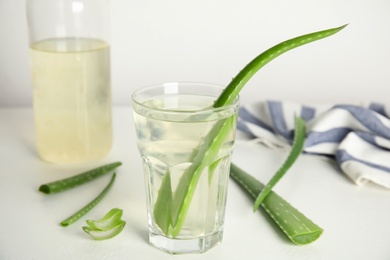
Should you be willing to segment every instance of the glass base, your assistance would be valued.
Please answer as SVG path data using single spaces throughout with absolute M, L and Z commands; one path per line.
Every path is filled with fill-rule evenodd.
M 178 239 L 170 238 L 157 234 L 150 230 L 149 235 L 149 242 L 155 247 L 163 251 L 167 252 L 171 254 L 180 254 L 201 253 L 205 252 L 222 242 L 223 235 L 223 231 L 219 231 L 208 235 L 193 239 Z

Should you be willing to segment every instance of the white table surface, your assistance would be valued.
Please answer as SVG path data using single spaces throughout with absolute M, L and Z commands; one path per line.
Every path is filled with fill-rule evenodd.
M 62 166 L 46 163 L 39 159 L 34 148 L 33 114 L 31 109 L 27 108 L 12 109 L 0 108 L 0 203 L 1 207 L 0 220 L 0 259 L 183 259 L 390 259 L 390 191 L 372 184 L 361 187 L 357 186 L 344 176 L 333 161 L 306 155 L 301 156 L 295 164 L 274 190 L 325 230 L 323 235 L 314 243 L 303 246 L 295 246 L 273 225 L 263 212 L 252 213 L 252 201 L 234 182 L 230 180 L 226 216 L 224 240 L 221 244 L 204 254 L 184 255 L 169 255 L 150 246 L 147 241 L 145 197 L 141 161 L 136 147 L 131 107 L 114 108 L 114 144 L 110 153 L 103 161 L 75 166 Z M 104 200 L 86 216 L 74 224 L 66 228 L 59 226 L 59 222 L 83 206 L 98 194 L 108 182 L 110 177 L 106 176 L 85 185 L 66 192 L 54 195 L 43 195 L 37 191 L 40 184 L 66 177 L 105 163 L 122 160 L 123 164 L 118 170 L 116 182 Z M 238 165 L 265 183 L 287 156 L 287 151 L 270 149 L 254 143 L 249 144 L 237 141 L 233 161 Z M 125 229 L 115 238 L 103 241 L 94 241 L 82 231 L 85 219 L 98 219 L 115 206 L 124 209 L 123 219 L 127 222 Z

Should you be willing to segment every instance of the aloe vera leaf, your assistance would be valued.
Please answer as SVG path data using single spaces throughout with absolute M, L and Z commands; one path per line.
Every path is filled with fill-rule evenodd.
M 60 224 L 65 227 L 75 222 L 87 213 L 101 201 L 106 195 L 111 188 L 115 180 L 116 176 L 115 172 L 112 176 L 110 181 L 107 185 L 98 196 L 78 211 L 66 219 L 61 222 Z
M 159 190 L 157 199 L 153 209 L 154 214 L 154 218 L 156 223 L 164 233 L 164 234 L 168 235 L 169 229 L 171 225 L 172 221 L 172 216 L 171 218 L 172 210 L 172 195 L 171 180 L 169 168 L 164 176 Z
M 214 107 L 220 107 L 231 103 L 236 98 L 238 94 L 244 86 L 255 73 L 264 66 L 271 61 L 282 54 L 290 50 L 309 43 L 328 37 L 335 34 L 347 26 L 347 24 L 342 26 L 335 28 L 319 31 L 296 37 L 280 43 L 270 48 L 264 52 L 259 55 L 244 67 L 229 84 L 224 90 L 214 104 Z
M 211 164 L 209 167 L 208 180 L 209 185 L 210 185 L 215 172 L 217 167 L 218 167 L 219 163 L 221 162 L 222 158 L 219 159 Z
M 119 222 L 121 218 L 123 213 L 123 209 L 113 208 L 102 218 L 98 220 L 86 220 L 87 225 L 92 229 L 105 230 L 111 229 L 114 226 Z
M 260 204 L 263 209 L 292 242 L 298 245 L 302 245 L 311 243 L 317 240 L 323 234 L 323 229 L 309 219 L 299 211 L 277 194 L 275 192 L 271 191 L 267 197 Z M 255 199 L 262 190 L 264 189 L 265 185 L 232 163 L 230 170 L 230 176 Z
M 119 234 L 122 231 L 126 224 L 126 222 L 122 220 L 119 220 L 114 226 L 109 229 L 105 230 L 94 229 L 89 226 L 83 226 L 82 229 L 94 239 L 97 240 L 103 240 L 112 238 Z
M 295 117 L 295 125 L 294 138 L 291 150 L 286 160 L 279 169 L 270 180 L 265 187 L 257 197 L 252 210 L 256 211 L 261 203 L 266 197 L 270 192 L 271 190 L 276 184 L 284 175 L 294 163 L 299 156 L 302 152 L 306 135 L 306 131 L 305 129 L 306 125 L 304 119 L 299 117 Z
M 175 227 L 187 195 L 192 184 L 192 185 L 199 180 L 193 179 L 194 176 L 198 176 L 202 171 L 204 167 L 203 154 L 204 156 L 212 143 L 215 137 L 219 132 L 222 126 L 225 125 L 226 119 L 217 122 L 208 134 L 206 138 L 202 141 L 198 148 L 203 146 L 203 151 L 199 152 L 198 149 L 193 155 L 192 164 L 184 172 L 181 177 L 174 194 L 174 199 L 172 199 L 172 191 L 170 186 L 168 190 L 168 184 L 163 181 L 159 190 L 158 197 L 155 203 L 154 214 L 155 220 L 164 233 L 167 235 L 169 225 Z M 163 210 L 169 207 L 172 211 Z M 193 198 L 191 194 L 188 194 L 189 198 Z M 177 228 L 176 231 L 177 233 L 181 230 Z M 182 212 L 182 217 L 186 213 Z M 166 198 L 161 200 L 160 197 Z
M 39 191 L 40 191 L 46 194 L 51 194 L 61 192 L 83 184 L 110 172 L 123 164 L 120 162 L 115 162 L 108 164 L 102 166 L 76 175 L 71 177 L 44 184 L 39 187 Z
M 232 123 L 236 120 L 236 116 L 232 116 L 228 118 L 217 122 L 212 129 L 199 146 L 192 164 L 184 173 L 180 180 L 177 188 L 174 194 L 172 217 L 173 230 L 172 231 L 172 237 L 176 237 L 180 232 L 188 211 L 194 193 L 201 174 L 204 168 L 209 165 L 214 161 L 225 141 L 226 137 L 230 132 L 232 128 Z

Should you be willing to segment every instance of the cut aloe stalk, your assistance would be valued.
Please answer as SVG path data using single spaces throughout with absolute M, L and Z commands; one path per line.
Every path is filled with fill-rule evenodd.
M 286 201 L 274 192 L 272 190 L 260 205 L 271 218 L 293 243 L 300 245 L 308 244 L 317 240 L 323 234 L 323 229 L 318 226 Z M 265 185 L 238 167 L 234 164 L 231 164 L 230 175 L 237 183 L 255 199 L 256 199 L 259 193 L 264 189 Z
M 94 169 L 81 173 L 71 177 L 44 184 L 39 187 L 39 191 L 40 191 L 46 194 L 52 194 L 64 191 L 78 186 L 93 180 L 112 171 L 123 164 L 120 162 L 116 162 L 114 163 L 110 163 Z

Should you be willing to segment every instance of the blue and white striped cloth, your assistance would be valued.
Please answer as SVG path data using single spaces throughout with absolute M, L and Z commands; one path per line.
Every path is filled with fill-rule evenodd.
M 294 133 L 294 115 L 300 116 L 307 121 L 307 134 L 304 149 L 305 153 L 329 156 L 336 159 L 344 173 L 359 186 L 370 181 L 390 189 L 390 108 L 377 103 L 371 103 L 364 105 L 339 105 L 307 106 L 293 103 L 272 101 L 265 101 L 241 107 L 239 112 L 238 129 L 245 133 L 246 138 L 256 139 L 269 146 L 282 146 L 291 145 Z

